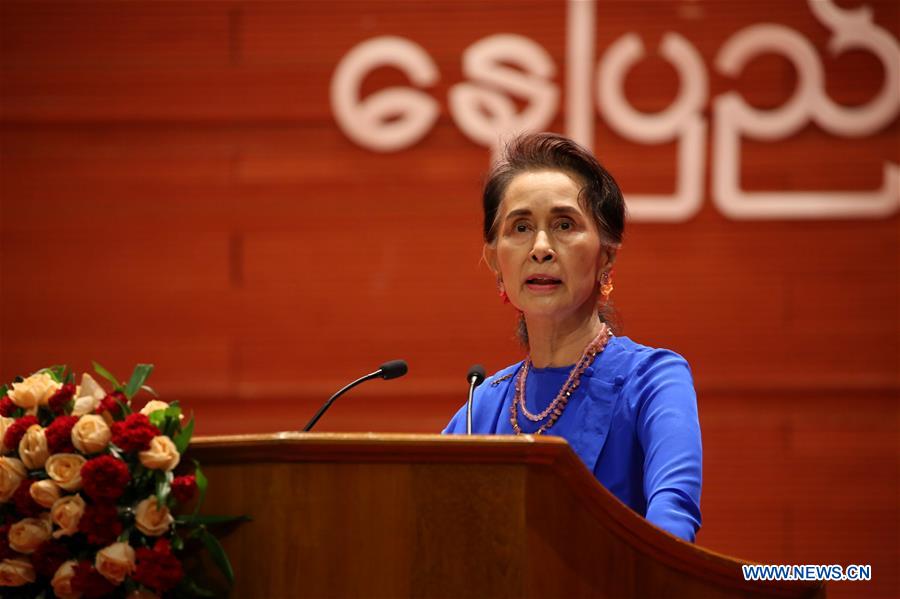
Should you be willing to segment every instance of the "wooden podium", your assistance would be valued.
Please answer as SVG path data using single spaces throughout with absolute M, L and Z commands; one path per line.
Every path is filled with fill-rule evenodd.
M 237 575 L 232 598 L 353 597 L 494 598 L 609 597 L 825 597 L 824 586 L 817 583 L 745 582 L 740 562 L 682 541 L 656 528 L 621 503 L 594 479 L 565 441 L 557 437 L 455 436 L 428 435 L 284 433 L 197 438 L 191 445 L 190 456 L 199 460 L 210 483 L 204 513 L 252 516 L 222 540 Z

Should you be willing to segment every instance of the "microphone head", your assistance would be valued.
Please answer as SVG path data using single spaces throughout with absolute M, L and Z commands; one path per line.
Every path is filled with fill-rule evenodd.
M 480 385 L 485 379 L 485 370 L 483 366 L 479 364 L 477 364 L 470 367 L 467 374 L 467 381 L 472 384 L 476 387 Z
M 408 372 L 408 366 L 405 360 L 392 360 L 382 364 L 379 369 L 381 377 L 386 380 L 400 377 L 404 375 Z

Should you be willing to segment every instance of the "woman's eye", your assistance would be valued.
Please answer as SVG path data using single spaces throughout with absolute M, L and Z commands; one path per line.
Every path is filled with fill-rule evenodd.
M 519 223 L 514 226 L 514 230 L 517 232 L 522 233 L 527 232 L 528 228 L 526 224 L 522 223 Z
M 561 221 L 558 225 L 559 229 L 564 231 L 569 230 L 573 228 L 573 225 L 571 221 Z

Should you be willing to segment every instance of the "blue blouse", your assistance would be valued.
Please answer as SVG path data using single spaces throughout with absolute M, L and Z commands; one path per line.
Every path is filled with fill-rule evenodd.
M 669 350 L 652 348 L 638 344 L 626 337 L 613 336 L 605 349 L 583 373 L 580 385 L 572 395 L 563 414 L 546 433 L 563 437 L 598 480 L 621 501 L 655 525 L 691 543 L 701 523 L 700 506 L 702 451 L 696 397 L 689 365 L 683 357 Z M 510 421 L 510 410 L 515 391 L 515 379 L 523 363 L 519 362 L 496 373 L 476 389 L 473 405 L 472 427 L 475 434 L 514 434 Z M 526 406 L 531 413 L 541 413 L 557 395 L 571 371 L 571 367 L 530 368 L 525 389 Z M 443 433 L 466 434 L 466 408 L 463 404 Z M 533 433 L 542 424 L 529 421 L 520 412 L 518 423 L 523 433 Z

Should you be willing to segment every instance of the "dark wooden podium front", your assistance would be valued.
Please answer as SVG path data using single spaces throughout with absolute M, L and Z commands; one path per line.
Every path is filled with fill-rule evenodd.
M 688 544 L 654 527 L 617 500 L 596 481 L 564 440 L 556 437 L 449 436 L 431 435 L 282 433 L 278 434 L 196 438 L 190 449 L 191 457 L 199 459 L 210 482 L 204 513 L 251 515 L 252 522 L 242 524 L 222 540 L 235 568 L 234 598 L 326 597 L 518 598 L 527 597 L 825 597 L 823 584 L 743 581 L 740 561 Z

